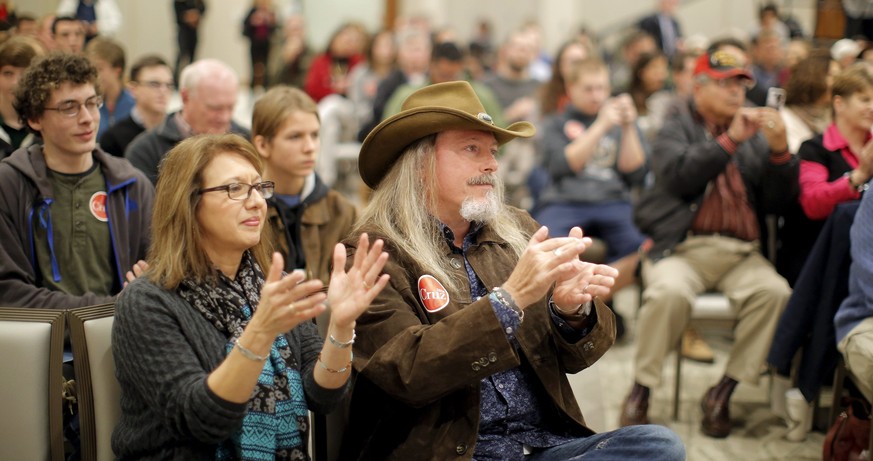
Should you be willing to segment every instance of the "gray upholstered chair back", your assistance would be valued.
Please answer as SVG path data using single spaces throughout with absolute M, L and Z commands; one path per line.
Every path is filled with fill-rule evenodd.
M 64 459 L 62 400 L 63 377 L 62 373 L 65 312 L 58 310 L 51 310 L 23 308 L 0 308 L 0 402 L 0 460 L 48 460 L 59 461 Z
M 120 417 L 120 388 L 115 375 L 115 368 L 111 348 L 111 333 L 114 316 L 114 303 L 68 310 L 68 314 L 74 358 L 80 416 L 82 459 L 101 461 L 115 459 L 111 446 L 111 435 Z

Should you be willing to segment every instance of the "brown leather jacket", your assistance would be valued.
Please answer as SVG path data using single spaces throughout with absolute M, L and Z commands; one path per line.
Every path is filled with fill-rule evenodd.
M 357 210 L 354 205 L 336 191 L 331 189 L 324 198 L 306 205 L 301 218 L 301 235 L 306 263 L 307 278 L 318 278 L 326 285 L 329 281 L 331 264 L 334 246 L 348 235 L 357 217 Z M 286 238 L 285 225 L 276 208 L 270 205 L 267 218 L 272 230 L 272 237 L 275 250 L 280 252 L 287 260 L 289 252 L 289 243 Z
M 614 342 L 615 328 L 613 314 L 600 302 L 595 303 L 598 321 L 593 330 L 577 343 L 567 343 L 551 320 L 546 297 L 526 309 L 524 320 L 516 333 L 521 349 L 517 352 L 508 340 L 487 296 L 472 302 L 467 285 L 459 296 L 451 295 L 447 306 L 436 312 L 428 312 L 420 302 L 418 283 L 423 273 L 416 264 L 413 255 L 400 254 L 386 242 L 386 248 L 391 256 L 385 270 L 392 280 L 357 322 L 357 338 L 354 346 L 356 378 L 351 405 L 349 425 L 345 431 L 341 459 L 380 460 L 423 460 L 472 459 L 477 439 L 480 404 L 480 381 L 487 376 L 518 366 L 531 367 L 555 405 L 542 410 L 546 425 L 583 436 L 593 433 L 586 425 L 565 373 L 578 373 L 598 360 Z M 485 226 L 466 256 L 486 287 L 499 286 L 508 278 L 518 259 L 507 245 Z M 515 210 L 531 234 L 538 226 L 526 213 Z M 458 258 L 461 264 L 455 264 L 460 277 L 467 279 L 463 262 L 447 248 L 445 257 Z

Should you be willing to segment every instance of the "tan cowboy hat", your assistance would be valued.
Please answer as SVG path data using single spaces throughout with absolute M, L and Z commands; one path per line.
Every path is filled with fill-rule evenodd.
M 375 188 L 407 146 L 420 139 L 429 135 L 448 130 L 479 130 L 493 132 L 499 146 L 517 137 L 529 138 L 535 134 L 535 127 L 529 122 L 516 122 L 505 129 L 494 125 L 492 118 L 486 112 L 470 84 L 465 81 L 454 81 L 426 86 L 414 92 L 404 101 L 400 112 L 383 121 L 368 134 L 361 148 L 358 164 L 361 177 L 369 187 Z

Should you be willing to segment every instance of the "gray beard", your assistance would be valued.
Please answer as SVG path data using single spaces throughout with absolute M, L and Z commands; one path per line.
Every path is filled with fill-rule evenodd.
M 496 192 L 492 190 L 487 192 L 485 197 L 481 199 L 465 198 L 461 205 L 460 214 L 463 219 L 472 222 L 488 222 L 495 218 L 500 209 L 500 203 Z

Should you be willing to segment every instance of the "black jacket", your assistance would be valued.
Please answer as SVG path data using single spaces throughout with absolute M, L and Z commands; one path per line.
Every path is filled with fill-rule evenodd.
M 709 133 L 691 101 L 677 103 L 671 110 L 653 145 L 652 160 L 655 182 L 653 187 L 644 192 L 635 211 L 635 220 L 640 230 L 651 237 L 655 242 L 649 256 L 655 259 L 669 256 L 675 246 L 684 240 L 705 194 L 708 184 L 720 174 L 731 160 L 735 158 L 745 185 L 750 205 L 760 219 L 769 214 L 779 214 L 798 201 L 799 181 L 799 160 L 793 156 L 786 163 L 778 164 L 771 161 L 769 147 L 762 135 L 758 134 L 739 144 L 733 156 L 729 155 Z

